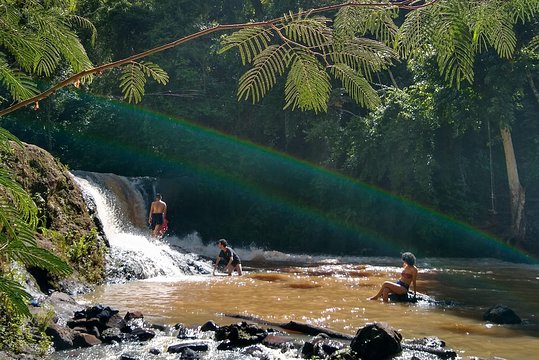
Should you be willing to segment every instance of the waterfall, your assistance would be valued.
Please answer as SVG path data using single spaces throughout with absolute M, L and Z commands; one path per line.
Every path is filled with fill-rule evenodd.
M 103 174 L 79 171 L 72 174 L 86 196 L 93 199 L 98 216 L 102 223 L 104 232 L 110 245 L 110 250 L 107 255 L 106 274 L 106 281 L 110 283 L 124 282 L 128 280 L 153 278 L 158 276 L 169 277 L 179 277 L 198 274 L 209 274 L 213 268 L 211 262 L 195 254 L 187 252 L 178 246 L 164 240 L 152 238 L 147 227 L 147 213 L 150 197 L 156 191 L 151 188 L 153 183 L 152 179 L 146 178 L 128 178 L 112 174 Z M 176 244 L 181 243 L 181 239 L 175 238 L 169 238 Z

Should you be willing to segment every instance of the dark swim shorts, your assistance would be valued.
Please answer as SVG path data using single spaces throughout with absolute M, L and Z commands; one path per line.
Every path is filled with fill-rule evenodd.
M 153 230 L 157 224 L 163 224 L 164 220 L 164 214 L 162 213 L 153 213 L 152 216 L 152 220 L 151 225 Z

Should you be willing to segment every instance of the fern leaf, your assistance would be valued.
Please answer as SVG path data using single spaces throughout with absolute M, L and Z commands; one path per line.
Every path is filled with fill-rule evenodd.
M 120 87 L 124 95 L 124 99 L 131 103 L 139 103 L 142 99 L 143 94 L 144 96 L 144 88 L 146 81 L 145 75 L 140 66 L 136 63 L 133 62 L 123 67 L 122 71 L 122 75 L 120 77 Z
M 245 28 L 235 32 L 223 38 L 221 42 L 222 47 L 219 49 L 218 53 L 223 53 L 235 47 L 238 48 L 243 65 L 249 63 L 268 46 L 271 40 L 271 31 L 263 27 L 253 27 L 251 28 Z
M 327 46 L 332 43 L 332 38 L 330 29 L 326 26 L 330 19 L 327 18 L 318 16 L 318 17 L 307 18 L 295 17 L 289 17 L 287 22 L 283 27 L 284 32 L 287 37 L 293 41 L 305 45 L 310 48 L 322 48 Z
M 9 68 L 9 67 L 1 55 L 0 56 L 0 78 L 3 84 L 8 90 L 13 98 L 18 101 L 24 100 L 33 96 L 39 93 L 39 91 L 34 82 L 32 82 L 30 77 L 23 73 Z
M 143 72 L 146 76 L 151 77 L 160 84 L 165 85 L 168 83 L 169 79 L 167 72 L 158 65 L 154 63 L 141 61 L 138 64 Z
M 21 246 L 16 248 L 12 255 L 14 259 L 35 267 L 46 269 L 51 272 L 58 275 L 68 275 L 72 273 L 72 269 L 62 260 L 46 250 L 35 246 Z M 9 248 L 5 250 L 9 252 Z
M 85 18 L 77 15 L 71 15 L 70 18 L 71 22 L 79 27 L 87 30 L 90 31 L 90 37 L 91 45 L 94 46 L 97 35 L 97 30 L 92 22 Z
M 436 28 L 432 21 L 430 9 L 418 9 L 407 14 L 403 23 L 400 27 L 396 36 L 396 41 L 400 54 L 405 58 L 419 52 L 425 51 L 429 46 L 433 33 Z
M 0 301 L 6 303 L 11 306 L 15 315 L 20 316 L 30 316 L 30 312 L 27 305 L 27 301 L 31 299 L 31 295 L 27 293 L 21 285 L 15 281 L 0 277 L 0 296 Z
M 328 74 L 322 66 L 312 54 L 304 51 L 299 50 L 294 53 L 290 70 L 288 74 L 285 86 L 285 109 L 290 107 L 292 110 L 297 107 L 303 110 L 311 110 L 317 113 L 321 111 L 327 111 L 328 104 L 331 87 Z
M 336 64 L 330 69 L 335 78 L 340 80 L 344 88 L 353 100 L 357 102 L 357 103 L 370 109 L 374 109 L 380 105 L 381 103 L 379 96 L 366 79 L 353 69 L 345 64 Z
M 240 77 L 238 89 L 238 99 L 246 99 L 251 98 L 254 103 L 259 101 L 273 86 L 276 82 L 277 76 L 281 76 L 284 72 L 289 58 L 287 50 L 284 46 L 272 45 L 257 55 L 253 62 L 253 67 Z

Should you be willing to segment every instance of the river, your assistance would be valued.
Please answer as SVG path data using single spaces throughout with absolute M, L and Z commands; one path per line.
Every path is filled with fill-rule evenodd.
M 300 321 L 353 335 L 361 327 L 370 322 L 386 322 L 401 333 L 405 339 L 437 336 L 464 358 L 479 357 L 483 358 L 528 359 L 537 358 L 539 350 L 539 266 L 506 262 L 495 259 L 466 259 L 418 258 L 418 291 L 450 305 L 384 303 L 365 299 L 375 293 L 383 281 L 395 279 L 401 270 L 399 257 L 338 257 L 317 255 L 287 254 L 259 249 L 239 249 L 238 252 L 244 263 L 244 276 L 211 276 L 211 261 L 196 257 L 175 259 L 180 262 L 194 264 L 199 271 L 198 275 L 188 271 L 155 270 L 144 279 L 104 285 L 92 292 L 78 297 L 80 303 L 108 305 L 123 312 L 137 310 L 143 312 L 146 320 L 153 323 L 173 325 L 179 322 L 194 328 L 211 319 L 221 326 L 239 321 L 226 315 L 231 314 L 247 315 L 274 322 Z M 124 230 L 108 235 L 112 249 L 129 249 L 131 258 L 137 249 L 141 257 L 155 252 L 156 264 L 165 263 L 167 268 L 171 267 L 169 250 L 178 247 L 212 258 L 219 252 L 216 245 L 202 243 L 196 234 L 182 239 L 171 237 L 161 241 L 149 239 L 145 234 L 134 234 Z M 524 321 L 519 325 L 495 325 L 483 321 L 483 314 L 490 307 L 497 304 L 505 304 L 514 310 Z M 90 359 L 99 358 L 118 359 L 118 350 L 85 350 L 54 354 L 56 358 Z M 151 345 L 165 347 L 165 341 Z M 116 252 L 114 256 L 121 257 L 123 253 Z

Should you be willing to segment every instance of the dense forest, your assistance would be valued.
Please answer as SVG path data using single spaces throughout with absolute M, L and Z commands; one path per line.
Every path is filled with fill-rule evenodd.
M 238 99 L 238 83 L 249 68 L 236 50 L 220 51 L 232 31 L 215 32 L 153 55 L 147 59 L 168 73 L 168 83 L 147 82 L 140 103 L 127 103 L 118 82 L 122 70 L 117 67 L 96 76 L 90 84 L 66 87 L 33 106 L 28 106 L 0 118 L 0 125 L 22 140 L 43 147 L 72 169 L 112 173 L 133 177 L 152 176 L 175 187 L 174 193 L 163 194 L 170 208 L 171 228 L 180 236 L 197 230 L 206 242 L 225 237 L 237 245 L 251 245 L 293 252 L 376 255 L 408 249 L 422 256 L 507 256 L 494 240 L 537 254 L 539 222 L 539 112 L 539 60 L 534 41 L 539 29 L 538 4 L 534 1 L 512 1 L 513 5 L 529 4 L 531 15 L 516 16 L 507 32 L 512 49 L 495 48 L 496 40 L 473 33 L 467 34 L 475 50 L 469 63 L 471 73 L 459 73 L 455 79 L 440 60 L 442 53 L 435 42 L 439 34 L 424 35 L 431 43 L 394 50 L 396 56 L 367 77 L 381 103 L 370 106 L 357 100 L 338 78 L 331 78 L 331 90 L 327 92 L 327 108 L 313 109 L 290 105 L 285 96 L 289 84 L 285 75 L 277 78 L 273 87 L 258 101 Z M 340 3 L 335 1 L 238 0 L 198 2 L 183 0 L 78 0 L 74 12 L 96 27 L 95 42 L 91 26 L 74 27 L 93 65 L 125 58 L 218 24 L 236 24 L 280 18 L 283 14 Z M 371 8 L 373 22 L 381 31 L 358 24 L 354 34 L 386 44 L 395 40 L 388 34 L 403 26 L 412 10 L 402 9 Z M 62 62 L 53 74 L 34 74 L 38 89 L 43 91 L 65 78 L 74 67 Z M 439 1 L 452 9 L 454 19 L 472 18 L 472 1 Z M 514 150 L 516 174 L 508 169 L 508 140 Z M 452 34 L 467 24 L 449 23 L 447 32 Z M 322 15 L 334 20 L 338 11 L 330 11 Z M 8 90 L 3 90 L 4 99 L 9 99 Z M 379 27 L 390 20 L 393 26 Z

